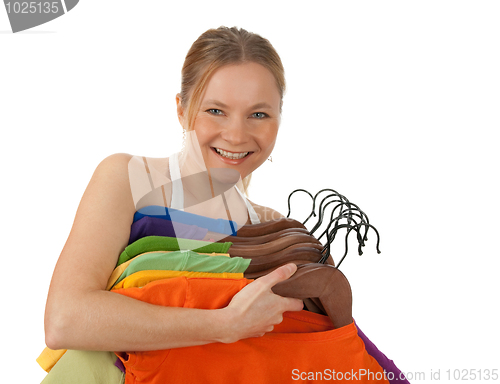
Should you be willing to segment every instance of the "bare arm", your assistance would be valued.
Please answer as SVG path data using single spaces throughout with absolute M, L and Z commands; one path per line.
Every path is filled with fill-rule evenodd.
M 155 350 L 206 344 L 212 342 L 231 342 L 248 337 L 260 336 L 281 321 L 281 314 L 286 311 L 303 309 L 301 300 L 283 298 L 273 294 L 271 288 L 275 283 L 289 277 L 295 271 L 295 267 L 286 267 L 267 276 L 263 281 L 257 280 L 238 293 L 228 307 L 218 310 L 206 310 L 155 306 L 114 293 L 105 291 L 107 281 L 116 264 L 118 256 L 128 243 L 130 228 L 135 210 L 128 180 L 128 162 L 132 156 L 124 154 L 116 154 L 105 159 L 98 166 L 81 200 L 71 232 L 58 260 L 50 286 L 45 315 L 46 344 L 53 349 L 78 349 L 128 351 Z

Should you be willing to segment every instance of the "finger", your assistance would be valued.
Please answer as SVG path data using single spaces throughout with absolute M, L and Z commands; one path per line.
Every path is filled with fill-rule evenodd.
M 285 300 L 284 311 L 299 311 L 303 310 L 304 306 L 304 302 L 300 299 L 292 298 L 287 298 L 283 297 L 283 300 Z
M 268 274 L 254 280 L 264 284 L 270 288 L 279 282 L 287 279 L 293 275 L 297 271 L 297 266 L 293 263 L 289 263 L 282 266 L 273 271 Z

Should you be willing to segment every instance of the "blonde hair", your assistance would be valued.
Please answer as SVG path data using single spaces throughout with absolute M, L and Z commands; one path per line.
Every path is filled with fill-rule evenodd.
M 225 65 L 252 62 L 260 64 L 269 70 L 275 78 L 277 86 L 281 96 L 280 111 L 281 112 L 282 101 L 286 86 L 283 67 L 280 57 L 269 41 L 257 34 L 249 32 L 243 29 L 234 27 L 230 28 L 222 26 L 216 29 L 210 29 L 203 33 L 193 44 L 187 54 L 182 69 L 181 92 L 180 91 L 181 105 L 186 112 L 184 116 L 184 129 L 188 131 L 192 130 L 201 99 L 203 93 L 211 75 L 218 69 Z M 246 195 L 251 178 L 251 173 L 243 181 L 244 191 Z

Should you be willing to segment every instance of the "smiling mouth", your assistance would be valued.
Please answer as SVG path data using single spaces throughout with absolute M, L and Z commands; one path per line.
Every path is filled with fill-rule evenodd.
M 234 160 L 241 159 L 247 156 L 253 152 L 243 152 L 237 153 L 233 152 L 229 152 L 218 148 L 212 147 L 213 150 L 218 154 L 223 157 Z

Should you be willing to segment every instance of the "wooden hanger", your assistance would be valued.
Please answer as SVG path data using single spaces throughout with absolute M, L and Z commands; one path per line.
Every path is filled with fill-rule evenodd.
M 298 228 L 307 229 L 304 225 L 296 220 L 284 217 L 277 220 L 274 220 L 257 224 L 246 225 L 237 230 L 237 236 L 244 237 L 252 237 L 259 236 L 280 231 L 281 230 L 289 228 Z
M 310 264 L 312 262 L 309 260 L 300 260 L 296 259 L 298 260 L 280 261 L 276 262 L 273 266 L 267 269 L 262 268 L 262 266 L 255 268 L 254 267 L 250 268 L 251 264 L 244 273 L 244 277 L 250 279 L 256 279 L 267 274 L 284 265 L 289 263 L 293 263 L 298 266 L 306 264 Z
M 352 323 L 352 292 L 348 281 L 341 271 L 330 265 L 313 263 L 309 264 L 299 265 L 297 271 L 288 279 L 278 283 L 271 288 L 274 293 L 284 297 L 291 297 L 301 299 L 313 298 L 318 297 L 325 311 L 331 320 L 335 328 L 339 328 Z
M 288 228 L 277 232 L 270 233 L 265 235 L 253 237 L 249 237 L 229 236 L 217 242 L 232 242 L 233 244 L 248 243 L 252 243 L 256 244 L 261 243 L 265 243 L 273 240 L 277 238 L 285 236 L 289 234 L 296 234 L 300 233 L 305 234 L 310 234 L 306 229 L 298 228 Z
M 321 251 L 324 247 L 321 243 L 309 235 L 303 234 L 298 234 L 296 235 L 292 235 L 276 239 L 270 242 L 263 244 L 251 244 L 247 245 L 241 244 L 235 244 L 231 245 L 229 252 L 231 256 L 241 256 L 239 257 L 258 255 L 265 255 L 280 251 L 292 245 L 300 243 L 308 243 L 311 247 L 316 248 Z
M 301 264 L 308 263 L 316 263 L 321 259 L 322 255 L 317 249 L 306 246 L 302 246 L 291 250 L 287 250 L 264 256 L 251 258 L 250 264 L 244 273 L 249 273 L 263 271 L 267 270 L 271 268 L 276 268 L 277 265 L 281 265 L 298 260 L 302 260 Z
M 323 254 L 317 245 L 313 243 L 298 243 L 290 245 L 290 246 L 276 252 L 268 254 L 259 253 L 257 254 L 251 254 L 239 257 L 254 259 L 259 259 L 264 258 L 271 257 L 275 255 L 282 255 L 288 252 L 290 252 L 296 249 L 306 247 L 309 249 L 314 250 L 315 253 L 323 255 Z

